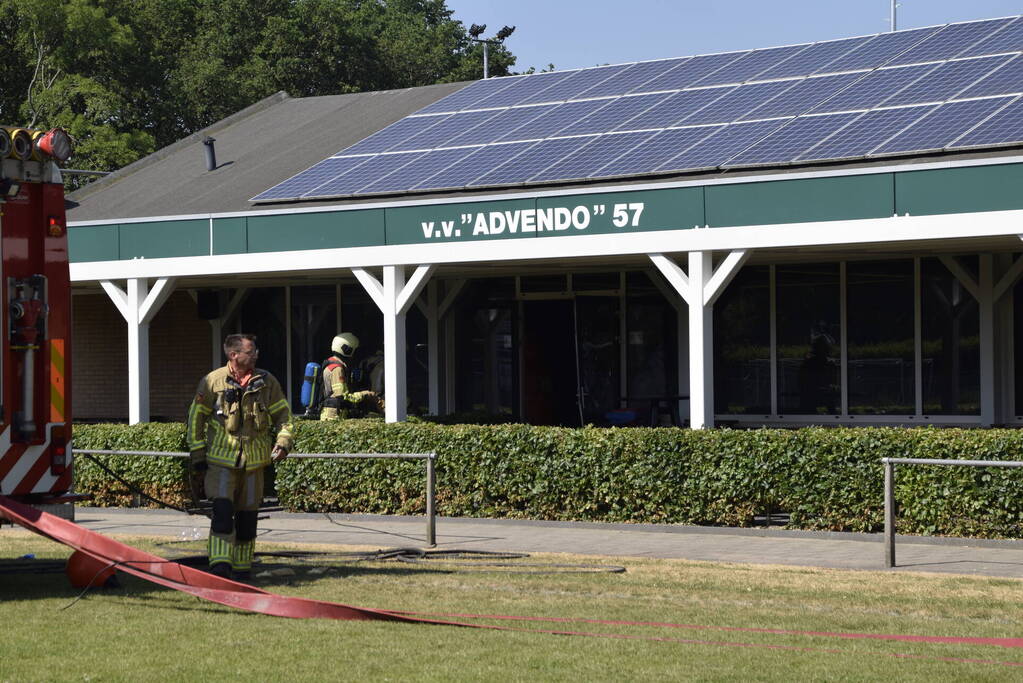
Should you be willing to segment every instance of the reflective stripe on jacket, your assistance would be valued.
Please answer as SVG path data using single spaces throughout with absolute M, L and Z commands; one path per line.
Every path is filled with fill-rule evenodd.
M 243 388 L 232 376 L 227 366 L 212 372 L 201 380 L 189 409 L 186 434 L 189 451 L 206 448 L 206 462 L 227 467 L 253 469 L 270 464 L 271 450 L 275 443 L 291 451 L 294 439 L 291 412 L 278 381 L 265 370 L 255 369 L 250 380 Z

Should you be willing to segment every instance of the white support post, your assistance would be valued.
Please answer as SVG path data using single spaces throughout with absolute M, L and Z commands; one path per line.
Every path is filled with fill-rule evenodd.
M 129 424 L 135 424 L 149 421 L 149 324 L 143 321 L 139 310 L 148 293 L 148 281 L 143 278 L 127 280 L 127 301 L 128 309 L 133 315 L 127 320 L 128 336 L 129 393 Z
M 101 285 L 126 321 L 128 337 L 128 367 L 129 423 L 134 424 L 150 421 L 149 387 L 149 324 L 173 291 L 176 282 L 174 278 L 159 278 L 150 292 L 147 278 L 134 278 L 127 280 L 127 293 L 109 281 L 102 281 Z
M 689 252 L 688 274 L 663 254 L 649 254 L 650 259 L 689 306 L 688 325 L 689 353 L 689 387 L 690 427 L 696 429 L 714 427 L 713 374 L 713 305 L 752 253 L 747 250 L 736 250 L 729 253 L 714 271 L 712 253 L 708 251 Z
M 406 343 L 405 314 L 399 310 L 398 300 L 405 283 L 404 266 L 385 266 L 383 270 L 384 335 L 385 357 L 385 395 L 386 399 L 385 422 L 399 422 L 406 420 L 407 387 L 405 347 Z
M 407 391 L 405 315 L 427 283 L 435 265 L 419 265 L 406 285 L 404 266 L 383 266 L 383 284 L 363 268 L 352 268 L 353 273 L 382 312 L 384 327 L 384 374 L 385 422 L 399 422 L 406 420 Z
M 711 280 L 713 269 L 712 256 L 711 252 L 689 252 L 689 281 L 690 285 L 689 314 L 690 426 L 695 429 L 714 427 L 713 398 L 713 327 L 712 320 L 713 306 L 704 303 L 704 292 Z

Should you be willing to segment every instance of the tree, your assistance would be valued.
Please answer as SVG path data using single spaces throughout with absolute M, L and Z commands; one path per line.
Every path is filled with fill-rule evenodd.
M 296 97 L 408 87 L 479 78 L 482 74 L 482 53 L 442 0 L 0 0 L 0 120 L 7 124 L 41 127 L 64 126 L 76 138 L 75 168 L 111 171 L 192 133 L 281 89 Z M 490 49 L 490 75 L 507 75 L 515 57 L 501 45 Z

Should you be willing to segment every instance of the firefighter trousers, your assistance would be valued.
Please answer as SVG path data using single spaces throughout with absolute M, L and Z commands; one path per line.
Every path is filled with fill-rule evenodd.
M 210 464 L 205 477 L 205 489 L 207 497 L 213 501 L 213 514 L 208 544 L 209 566 L 227 562 L 234 571 L 248 572 L 252 567 L 259 505 L 262 499 L 265 467 L 250 470 L 231 468 Z

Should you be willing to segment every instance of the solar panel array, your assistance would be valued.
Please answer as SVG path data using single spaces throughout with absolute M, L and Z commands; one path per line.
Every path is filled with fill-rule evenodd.
M 1023 144 L 1023 17 L 1007 17 L 799 45 L 491 79 L 477 81 L 366 138 L 253 198 L 257 202 L 476 188 L 869 158 Z

